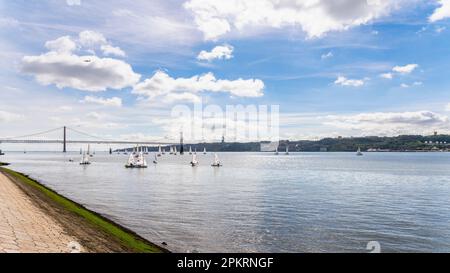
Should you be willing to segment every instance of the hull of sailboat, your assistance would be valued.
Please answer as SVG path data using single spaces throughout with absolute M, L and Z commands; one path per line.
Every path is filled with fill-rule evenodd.
M 126 168 L 146 168 L 149 166 L 143 165 L 125 165 Z

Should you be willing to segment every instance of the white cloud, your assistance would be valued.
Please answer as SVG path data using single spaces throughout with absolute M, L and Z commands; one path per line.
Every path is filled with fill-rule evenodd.
M 126 55 L 126 54 L 120 47 L 116 47 L 109 45 L 102 45 L 101 47 L 101 51 L 102 49 L 104 55 L 108 56 L 113 55 L 120 57 L 125 57 Z
M 109 88 L 114 89 L 120 89 L 134 85 L 139 81 L 140 75 L 135 73 L 132 69 L 130 65 L 120 60 L 109 58 L 100 58 L 96 56 L 80 56 L 68 54 L 61 54 L 54 52 L 50 52 L 37 56 L 25 56 L 22 60 L 22 65 L 21 70 L 25 73 L 35 76 L 36 80 L 43 85 L 55 84 L 59 88 L 63 88 L 68 87 L 81 90 L 94 92 L 99 91 L 104 91 Z
M 198 0 L 189 0 L 183 5 L 186 9 L 192 12 L 198 29 L 203 32 L 205 40 L 214 40 L 223 35 L 235 30 L 242 32 L 251 27 L 258 28 L 281 28 L 289 26 L 299 27 L 306 33 L 309 38 L 320 37 L 331 31 L 342 31 L 354 26 L 362 25 L 388 14 L 398 1 L 392 0 L 381 1 L 377 0 L 345 0 L 341 1 L 315 0 L 300 1 L 296 0 L 240 0 L 220 1 Z
M 122 105 L 122 99 L 117 97 L 108 98 L 104 98 L 92 96 L 85 96 L 85 97 L 82 101 L 82 102 L 87 103 L 99 104 L 100 105 L 106 106 L 121 107 Z
M 391 73 L 384 73 L 379 76 L 385 79 L 393 79 L 393 74 Z
M 327 126 L 332 126 L 341 129 L 349 130 L 354 133 L 360 133 L 360 135 L 388 135 L 411 134 L 425 134 L 429 133 L 434 129 L 438 129 L 445 130 L 448 126 L 449 120 L 447 116 L 442 115 L 429 111 L 418 111 L 416 112 L 384 112 L 366 113 L 351 115 L 331 115 L 323 118 L 324 120 L 323 124 Z
M 440 6 L 441 7 L 437 8 L 429 18 L 430 23 L 431 22 L 434 22 L 442 20 L 450 17 L 450 0 L 439 0 Z
M 450 104 L 449 102 L 446 106 L 446 111 L 450 112 Z
M 435 28 L 435 32 L 437 33 L 441 33 L 445 31 L 446 29 L 446 27 L 442 26 L 438 26 L 436 27 Z
M 52 41 L 48 41 L 45 45 L 51 51 L 37 56 L 26 56 L 22 58 L 21 70 L 25 73 L 35 76 L 38 82 L 45 85 L 55 84 L 58 88 L 63 88 L 68 87 L 86 91 L 104 91 L 109 88 L 114 89 L 120 89 L 132 86 L 140 80 L 140 75 L 134 72 L 131 66 L 127 63 L 123 61 L 111 58 L 102 58 L 95 56 L 80 56 L 73 53 L 77 47 L 86 47 L 90 48 L 99 44 L 108 45 L 106 40 L 102 34 L 90 31 L 84 31 L 79 34 L 78 44 L 73 41 L 69 36 L 64 36 Z
M 332 58 L 334 55 L 331 51 L 325 54 L 322 54 L 321 58 L 322 60 Z
M 214 74 L 210 73 L 194 76 L 190 78 L 173 78 L 163 71 L 157 71 L 152 77 L 136 85 L 133 90 L 134 94 L 142 95 L 151 99 L 160 96 L 165 96 L 172 93 L 188 93 L 211 92 L 225 92 L 237 97 L 259 97 L 263 95 L 264 83 L 258 79 L 250 79 L 224 80 L 215 78 Z M 173 95 L 172 98 L 176 98 Z
M 410 86 L 408 84 L 402 83 L 400 86 L 400 87 L 405 88 L 409 88 Z
M 0 110 L 0 122 L 11 122 L 23 119 L 23 115 L 21 115 L 9 112 L 3 111 Z
M 86 30 L 79 33 L 79 38 L 78 40 L 81 45 L 87 48 L 92 49 L 97 46 L 101 45 L 108 44 L 106 38 L 101 33 L 93 31 L 87 30 Z
M 102 117 L 102 115 L 96 112 L 91 112 L 87 114 L 86 113 L 86 117 L 90 119 L 96 120 L 100 120 Z
M 419 65 L 417 64 L 407 64 L 409 65 L 401 66 L 395 66 L 392 70 L 395 72 L 402 74 L 408 74 L 412 73 L 415 69 L 419 67 Z
M 232 46 L 224 44 L 224 45 L 214 47 L 210 52 L 202 50 L 197 57 L 198 60 L 209 61 L 211 61 L 215 59 L 225 59 L 227 60 L 232 58 L 234 49 Z
M 48 41 L 45 43 L 45 47 L 51 51 L 59 53 L 66 54 L 71 53 L 77 49 L 77 46 L 75 42 L 68 36 L 64 36 L 62 37 L 55 39 L 57 40 Z
M 175 102 L 184 102 L 195 103 L 199 103 L 202 101 L 200 96 L 198 96 L 198 95 L 186 92 L 182 93 L 172 93 L 168 94 L 162 98 L 162 102 L 166 104 L 171 104 Z
M 352 79 L 347 79 L 347 78 L 343 76 L 339 76 L 337 80 L 334 83 L 337 85 L 345 86 L 360 87 L 364 85 L 365 83 L 365 81 L 364 80 Z
M 109 41 L 104 37 L 104 35 L 98 32 L 89 30 L 86 30 L 79 33 L 78 42 L 81 45 L 79 46 L 84 48 L 90 52 L 95 52 L 95 49 L 100 48 L 104 56 L 110 56 L 112 55 L 120 57 L 125 57 L 126 53 L 119 47 L 111 45 Z
M 80 6 L 81 4 L 81 0 L 66 0 L 67 5 L 72 6 Z

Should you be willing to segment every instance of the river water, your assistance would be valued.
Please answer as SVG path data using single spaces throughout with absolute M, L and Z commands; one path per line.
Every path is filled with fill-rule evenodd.
M 79 153 L 9 153 L 1 158 L 13 164 L 9 168 L 28 174 L 56 191 L 125 226 L 156 243 L 166 242 L 170 250 L 180 252 L 367 252 L 366 247 L 369 241 L 378 241 L 383 252 L 450 252 L 450 153 L 367 153 L 359 158 L 353 153 L 294 153 L 276 156 L 270 153 L 219 153 L 224 166 L 220 168 L 212 168 L 213 154 L 199 155 L 200 165 L 193 168 L 189 164 L 191 158 L 187 154 L 183 156 L 166 155 L 160 158 L 159 165 L 150 165 L 148 169 L 129 169 L 123 168 L 128 156 L 97 153 L 89 166 L 79 166 Z M 147 160 L 151 163 L 153 155 L 149 155 Z M 72 164 L 69 158 L 76 159 Z

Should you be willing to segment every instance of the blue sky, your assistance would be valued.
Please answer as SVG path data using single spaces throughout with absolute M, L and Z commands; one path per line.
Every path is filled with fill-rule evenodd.
M 280 105 L 280 133 L 282 138 L 313 139 L 329 136 L 395 135 L 402 134 L 430 134 L 435 130 L 449 134 L 450 92 L 450 79 L 447 74 L 450 69 L 450 1 L 356 0 L 329 1 L 321 0 L 260 0 L 208 1 L 204 0 L 164 1 L 93 1 L 88 0 L 10 1 L 1 0 L 0 5 L 0 64 L 0 137 L 23 134 L 68 125 L 103 137 L 155 139 L 176 137 L 180 126 L 169 118 L 173 106 L 180 103 L 190 104 L 201 99 L 204 104 L 230 105 Z

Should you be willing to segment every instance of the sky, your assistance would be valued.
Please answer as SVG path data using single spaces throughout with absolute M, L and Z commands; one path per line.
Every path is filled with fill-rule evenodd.
M 282 139 L 317 139 L 325 137 L 415 134 L 450 133 L 450 76 L 450 0 L 429 1 L 413 0 L 233 0 L 227 1 L 195 0 L 107 1 L 85 0 L 20 0 L 12 1 L 0 0 L 0 138 L 21 135 L 66 126 L 104 138 L 150 140 L 177 139 L 183 121 L 172 116 L 174 107 L 181 104 L 193 108 L 195 104 L 216 105 L 224 109 L 228 105 L 279 105 L 279 134 Z M 222 133 L 212 132 L 217 127 L 213 117 L 209 117 L 210 130 L 202 135 L 202 140 L 219 141 Z

